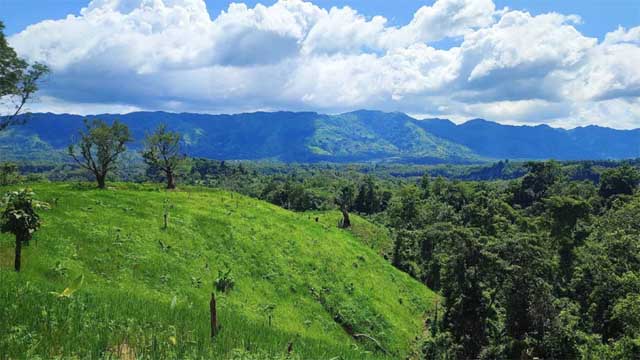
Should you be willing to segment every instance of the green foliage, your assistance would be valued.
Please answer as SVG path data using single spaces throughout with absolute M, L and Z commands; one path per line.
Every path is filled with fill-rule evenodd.
M 131 136 L 128 127 L 116 120 L 110 126 L 106 123 L 98 119 L 90 121 L 85 119 L 85 130 L 80 132 L 80 139 L 76 149 L 76 145 L 72 144 L 68 146 L 68 153 L 76 163 L 93 174 L 98 184 L 99 188 L 104 189 L 106 186 L 106 180 L 108 173 L 117 170 L 117 161 L 119 156 L 127 150 L 125 144 L 131 141 Z M 79 150 L 79 154 L 75 152 Z
M 0 131 L 5 129 L 9 126 L 21 122 L 17 117 L 24 108 L 24 107 L 38 89 L 38 82 L 49 72 L 49 68 L 45 65 L 40 63 L 29 64 L 23 59 L 19 58 L 14 49 L 8 43 L 3 32 L 4 28 L 4 24 L 0 21 L 0 98 L 13 104 L 13 109 L 9 110 L 10 116 L 0 119 Z
M 444 317 L 423 341 L 423 353 L 428 358 L 611 358 L 632 358 L 638 348 L 638 295 L 640 291 L 640 201 L 640 196 L 632 191 L 611 201 L 589 181 L 572 181 L 563 176 L 557 163 L 528 163 L 529 172 L 521 181 L 508 183 L 476 183 L 449 181 L 442 178 L 419 181 L 420 188 L 410 185 L 397 190 L 392 205 L 382 218 L 395 232 L 393 264 L 441 293 L 444 298 Z M 623 166 L 605 173 L 624 179 L 633 179 L 635 170 Z M 603 175 L 600 188 L 606 187 L 607 175 Z
M 17 165 L 13 163 L 9 163 L 5 162 L 0 164 L 0 186 L 12 185 L 20 182 L 22 179 Z
M 58 218 L 78 213 L 78 224 L 110 224 L 121 229 L 103 239 L 95 228 L 89 236 L 65 220 L 64 230 L 58 229 L 71 257 L 53 256 L 32 279 L 58 282 L 67 280 L 50 269 L 62 261 L 70 276 L 85 273 L 90 281 L 69 300 L 94 293 L 100 285 L 127 282 L 122 288 L 138 287 L 164 302 L 175 297 L 173 308 L 194 308 L 209 301 L 201 279 L 212 279 L 212 269 L 218 269 L 221 314 L 241 313 L 249 329 L 222 321 L 222 339 L 227 325 L 246 334 L 263 324 L 267 331 L 259 337 L 235 335 L 243 344 L 229 340 L 216 354 L 278 358 L 291 342 L 305 349 L 290 356 L 331 358 L 339 353 L 364 357 L 404 357 L 412 350 L 435 359 L 468 358 L 497 359 L 518 358 L 570 359 L 579 358 L 633 358 L 639 349 L 640 239 L 640 194 L 634 189 L 612 195 L 598 191 L 613 184 L 633 184 L 634 169 L 615 162 L 527 163 L 523 179 L 486 182 L 450 180 L 410 168 L 367 166 L 302 165 L 290 166 L 196 160 L 187 181 L 237 190 L 287 208 L 314 212 L 294 213 L 233 193 L 189 187 L 180 192 L 165 193 L 150 185 L 120 184 L 110 193 L 88 191 L 87 186 L 41 185 L 49 197 L 77 203 L 52 214 Z M 434 295 L 394 270 L 379 255 L 385 256 L 396 267 L 440 293 L 443 306 L 433 312 Z M 165 198 L 174 204 L 172 227 L 159 233 L 158 214 Z M 357 205 L 367 210 L 351 216 L 352 227 L 338 230 L 334 225 L 345 214 L 335 209 L 353 210 Z M 498 166 L 514 175 L 519 165 L 505 162 Z M 187 339 L 195 343 L 207 336 L 207 328 Z M 199 345 L 191 354 L 211 355 L 209 347 Z M 172 330 L 159 330 L 162 337 L 182 339 Z M 10 342 L 25 338 L 23 329 L 16 329 Z M 347 343 L 361 350 L 332 351 Z M 320 342 L 312 351 L 304 346 L 311 338 Z M 593 183 L 600 171 L 604 173 L 601 184 Z M 412 342 L 416 335 L 423 332 L 420 345 Z M 222 283 L 237 284 L 231 292 Z M 91 237 L 91 242 L 70 240 Z
M 227 268 L 226 270 L 218 270 L 218 277 L 214 281 L 214 286 L 216 290 L 222 293 L 226 293 L 233 289 L 235 285 L 235 281 L 231 273 L 231 269 Z
M 525 165 L 528 172 L 522 180 L 520 187 L 514 194 L 514 203 L 524 207 L 528 207 L 541 199 L 546 195 L 547 191 L 560 177 L 560 170 L 559 165 L 555 162 L 530 162 Z
M 21 269 L 21 254 L 23 245 L 28 245 L 34 232 L 41 226 L 41 222 L 39 214 L 37 214 L 36 209 L 47 207 L 47 204 L 33 200 L 34 193 L 29 189 L 23 189 L 16 191 L 10 191 L 6 193 L 0 202 L 0 206 L 4 209 L 0 217 L 0 232 L 13 234 L 15 238 L 15 251 L 14 268 L 18 273 Z
M 18 191 L 11 191 L 6 193 L 3 198 L 1 204 L 4 209 L 0 217 L 2 222 L 0 229 L 3 233 L 9 233 L 13 234 L 17 237 L 22 237 L 23 242 L 28 242 L 33 234 L 41 225 L 40 216 L 36 213 L 36 209 L 44 206 L 44 204 L 33 200 L 34 193 L 29 189 L 22 189 Z
M 185 167 L 187 160 L 185 155 L 181 153 L 180 149 L 181 135 L 176 132 L 168 131 L 165 124 L 161 124 L 152 134 L 147 135 L 144 144 L 144 149 L 142 152 L 142 156 L 145 162 L 152 171 L 161 171 L 166 179 L 168 189 L 174 189 L 176 186 L 176 177 L 187 171 Z
M 367 176 L 359 187 L 358 193 L 353 203 L 353 210 L 363 214 L 374 214 L 385 210 L 392 196 L 391 192 L 387 191 L 381 191 L 372 176 Z
M 601 177 L 599 192 L 600 195 L 607 199 L 615 195 L 631 195 L 638 186 L 640 179 L 640 172 L 629 165 L 623 165 L 623 166 L 608 170 L 604 172 Z

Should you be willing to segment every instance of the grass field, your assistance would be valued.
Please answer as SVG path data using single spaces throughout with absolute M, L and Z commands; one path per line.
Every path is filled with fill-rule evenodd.
M 90 184 L 33 184 L 37 199 L 51 203 L 52 209 L 42 213 L 44 224 L 23 252 L 23 272 L 12 272 L 13 238 L 5 234 L 0 237 L 0 357 L 5 358 L 132 358 L 347 359 L 405 358 L 411 354 L 416 338 L 422 334 L 424 315 L 436 296 L 430 290 L 394 268 L 379 254 L 387 252 L 390 242 L 382 230 L 360 218 L 356 220 L 353 232 L 336 228 L 336 213 L 294 213 L 263 202 L 221 190 L 188 188 L 168 193 L 153 185 L 117 184 L 109 190 L 94 190 Z M 209 303 L 214 281 L 228 270 L 234 281 L 234 287 L 226 292 L 217 291 L 220 332 L 212 341 L 209 334 Z M 56 296 L 81 275 L 85 277 L 82 286 L 70 297 Z M 163 229 L 163 215 L 167 208 L 169 228 Z M 354 339 L 353 334 L 366 334 L 381 344 L 362 336 Z M 293 351 L 287 356 L 287 348 L 291 342 Z

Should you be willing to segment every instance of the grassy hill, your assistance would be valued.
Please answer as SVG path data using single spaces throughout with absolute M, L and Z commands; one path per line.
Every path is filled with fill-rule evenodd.
M 309 214 L 293 213 L 263 202 L 220 190 L 190 188 L 168 193 L 152 186 L 120 185 L 105 191 L 97 191 L 83 184 L 35 184 L 37 198 L 52 204 L 52 209 L 43 213 L 43 226 L 23 253 L 23 272 L 18 274 L 12 271 L 13 239 L 5 234 L 0 238 L 0 358 L 105 357 L 187 358 L 191 357 L 257 359 L 284 357 L 289 343 L 293 343 L 292 358 L 315 359 L 348 359 L 403 358 L 410 354 L 415 338 L 422 333 L 422 318 L 435 297 L 431 291 L 394 268 L 367 244 L 385 244 L 384 235 L 365 225 L 353 233 L 332 226 L 334 214 L 316 214 L 324 220 L 318 222 Z M 209 301 L 215 279 L 229 269 L 235 284 L 229 292 L 217 292 L 220 332 L 212 342 L 209 336 Z M 83 285 L 69 298 L 55 296 L 81 275 L 85 276 Z M 163 230 L 163 208 L 169 209 L 169 227 Z M 380 347 L 363 335 L 354 339 L 353 334 L 365 334 L 379 341 Z

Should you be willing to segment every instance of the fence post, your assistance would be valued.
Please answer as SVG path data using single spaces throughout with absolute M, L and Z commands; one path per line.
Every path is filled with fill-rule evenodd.
M 211 336 L 212 338 L 216 336 L 218 330 L 217 317 L 216 301 L 215 297 L 215 293 L 211 292 L 210 308 L 211 330 Z

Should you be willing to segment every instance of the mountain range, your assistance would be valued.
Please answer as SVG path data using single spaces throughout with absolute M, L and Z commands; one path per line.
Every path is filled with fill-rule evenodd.
M 0 158 L 12 160 L 25 160 L 63 158 L 64 151 L 83 126 L 83 118 L 97 118 L 110 122 L 117 119 L 128 125 L 135 140 L 129 147 L 135 150 L 140 149 L 145 135 L 163 122 L 183 135 L 185 151 L 189 156 L 230 160 L 271 160 L 289 162 L 397 162 L 423 164 L 446 163 L 476 163 L 498 159 L 544 160 L 619 159 L 640 157 L 640 130 L 619 130 L 595 126 L 580 127 L 568 130 L 545 125 L 531 126 L 504 125 L 476 118 L 459 125 L 445 119 L 415 119 L 403 113 L 360 110 L 336 115 L 328 115 L 309 112 L 261 112 L 226 115 L 156 112 L 136 112 L 125 114 L 105 114 L 86 116 L 65 114 L 37 113 L 25 115 L 26 124 L 12 127 L 0 133 Z

